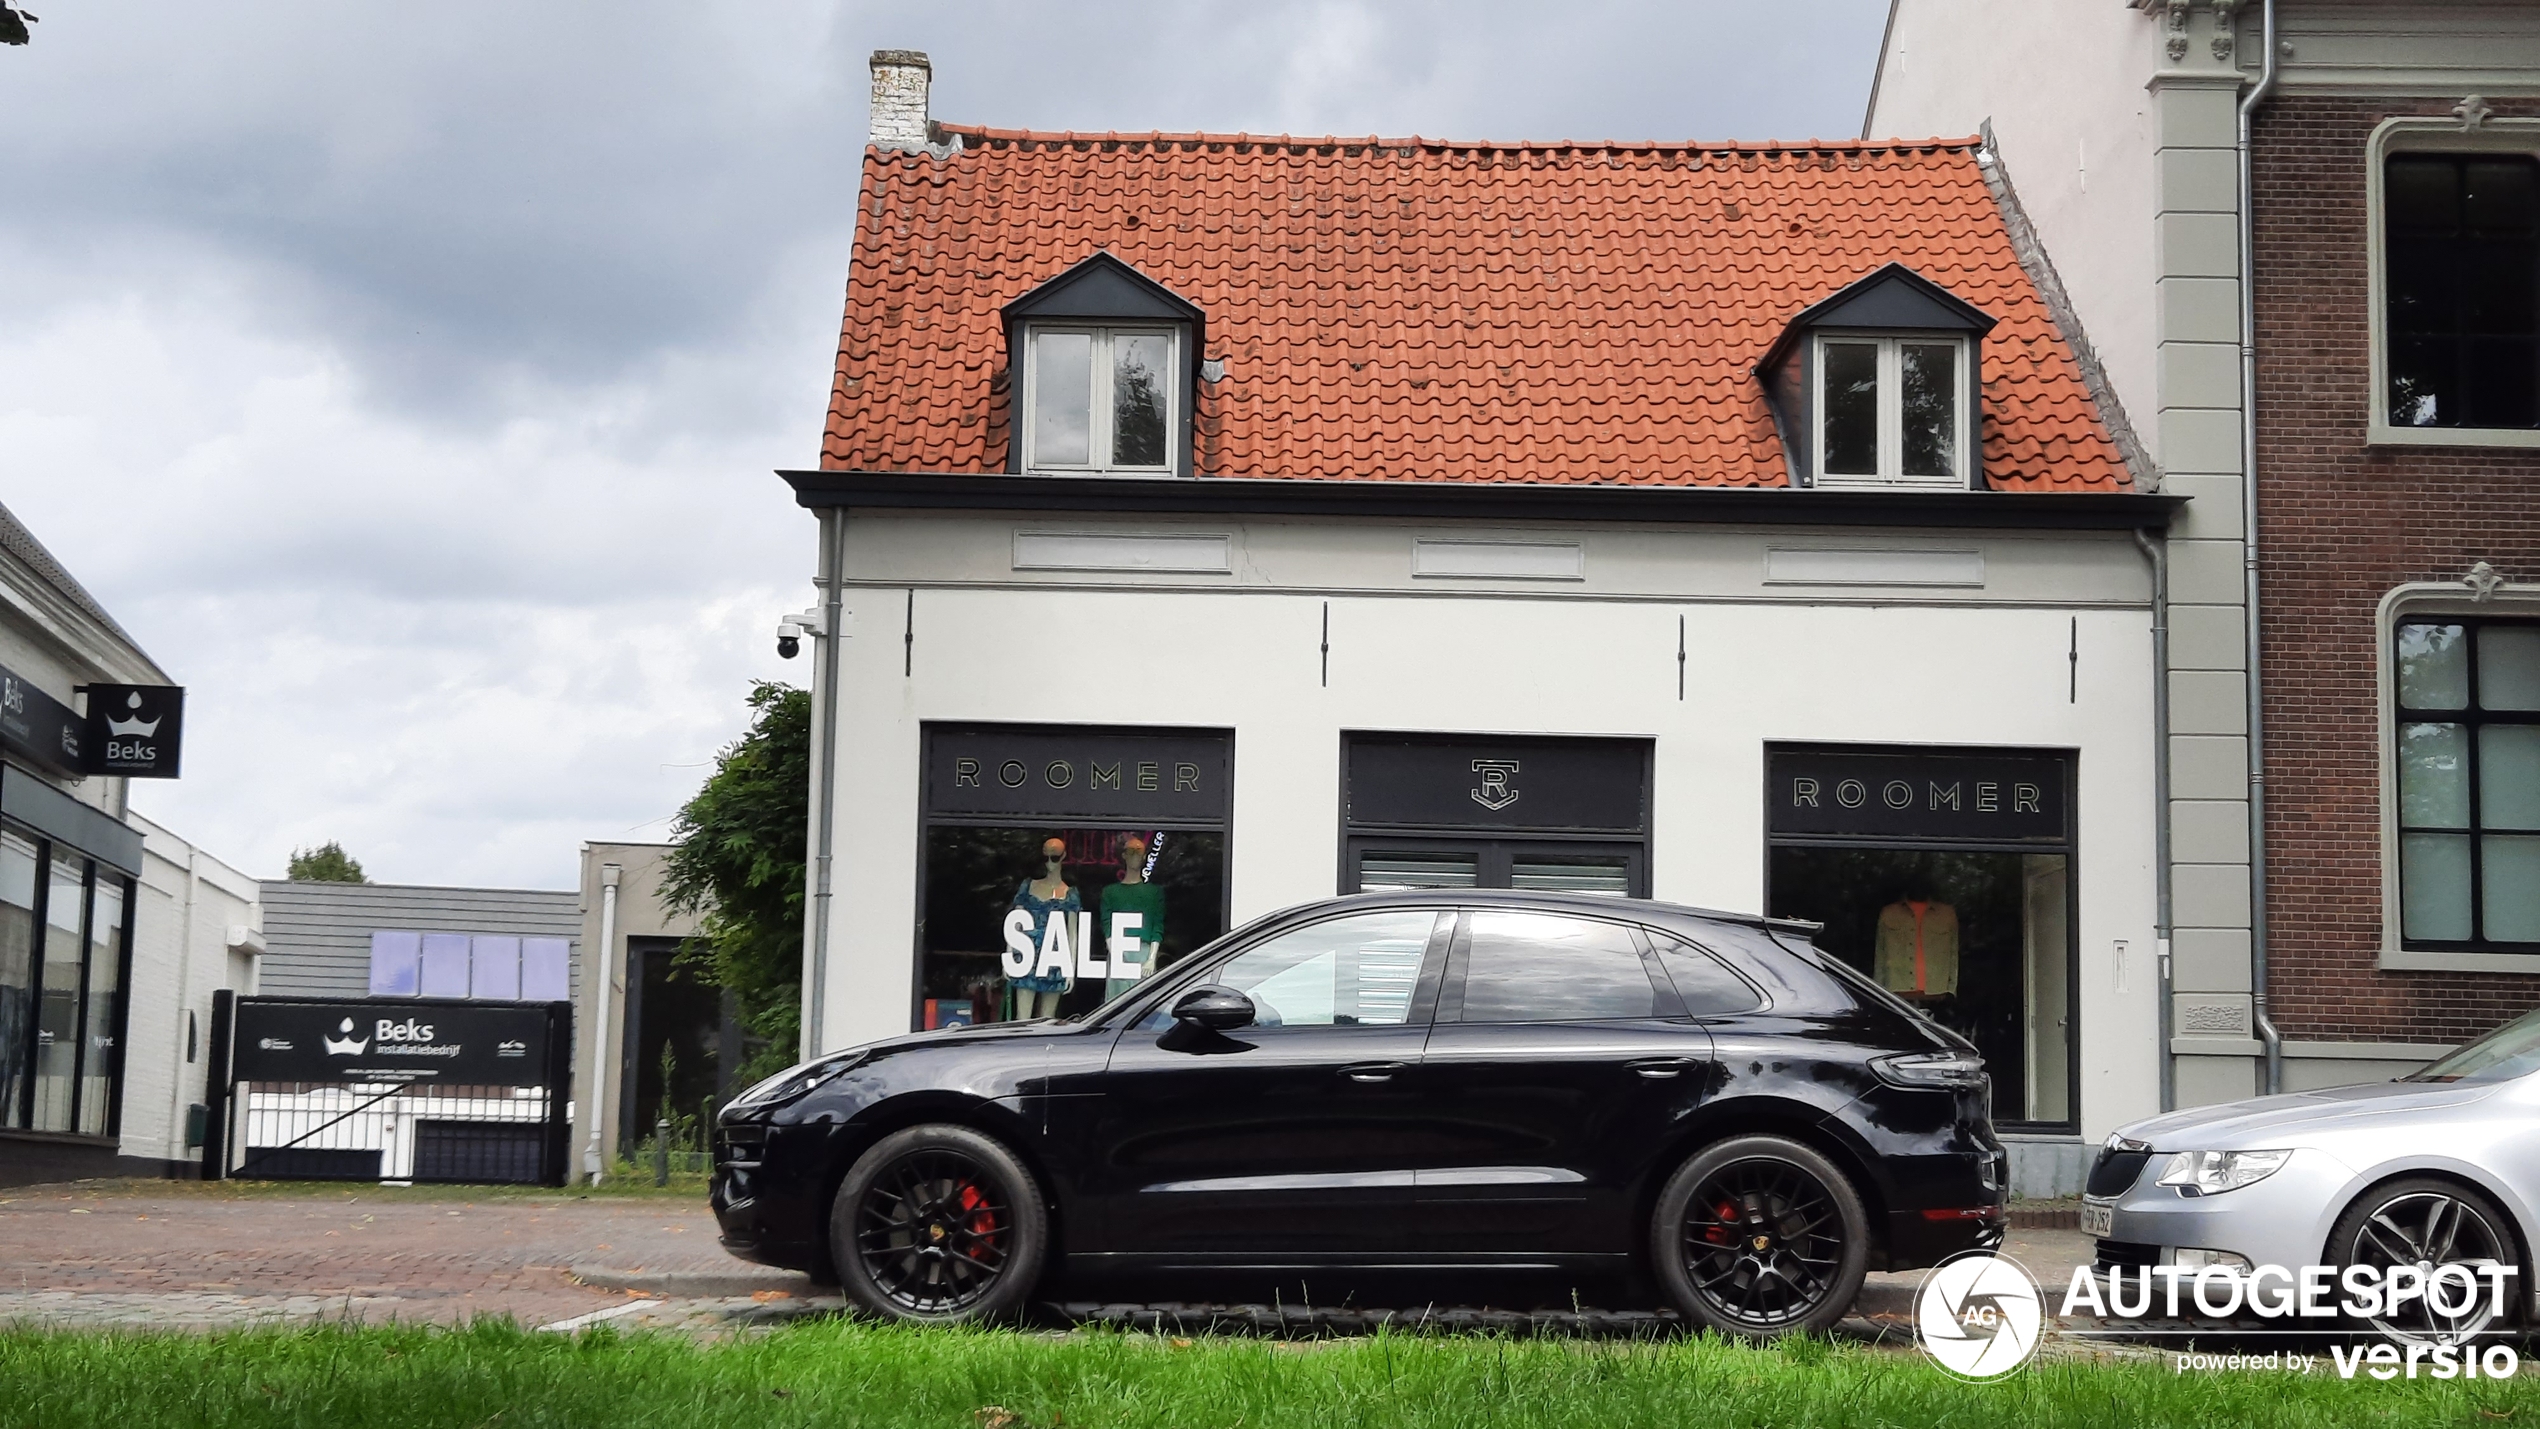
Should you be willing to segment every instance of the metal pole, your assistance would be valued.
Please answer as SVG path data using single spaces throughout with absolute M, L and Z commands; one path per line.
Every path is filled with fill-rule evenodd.
M 592 1002 L 594 1009 L 588 1089 L 588 1132 L 584 1160 L 589 1185 L 600 1185 L 605 1174 L 604 1119 L 610 1000 L 616 930 L 616 911 L 621 865 L 610 863 L 601 865 L 601 921 L 600 944 Z
M 807 1060 L 825 1050 L 825 1009 L 833 888 L 834 814 L 839 697 L 840 648 L 843 638 L 843 576 L 846 512 L 843 507 L 823 507 L 819 513 L 820 554 L 818 579 L 822 594 L 822 615 L 814 696 L 815 785 L 812 791 L 811 899 L 807 919 L 800 1057 Z
M 2259 79 L 2238 105 L 2239 251 L 2238 290 L 2241 339 L 2241 448 L 2242 452 L 2246 701 L 2251 917 L 2251 967 L 2254 1026 L 2264 1050 L 2263 1091 L 2272 1095 L 2282 1089 L 2282 1039 L 2270 1016 L 2263 710 L 2261 686 L 2261 644 L 2254 284 L 2254 190 L 2252 156 L 2253 114 L 2277 83 L 2278 59 L 2275 0 L 2264 0 L 2262 11 L 2262 69 Z
M 2158 999 L 2157 1030 L 2160 1110 L 2168 1112 L 2176 1106 L 2176 1070 L 2173 1047 L 2173 900 L 2171 772 L 2169 701 L 2169 605 L 2165 539 L 2157 542 L 2139 527 L 2132 535 L 2150 562 L 2152 585 L 2152 647 L 2155 682 L 2153 707 L 2156 906 L 2155 952 Z
M 226 1179 L 230 1117 L 230 1073 L 236 993 L 226 987 L 213 992 L 211 1034 L 207 1060 L 205 1101 L 206 1119 L 200 1178 L 214 1181 Z

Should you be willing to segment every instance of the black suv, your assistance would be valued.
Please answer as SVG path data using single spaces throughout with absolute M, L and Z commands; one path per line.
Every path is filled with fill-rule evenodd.
M 733 1253 L 839 1280 L 854 1303 L 882 1317 L 944 1322 L 1011 1314 L 1045 1282 L 1274 1277 L 1327 1303 L 1367 1279 L 1529 1274 L 1652 1290 L 1692 1321 L 1747 1336 L 1821 1328 L 1847 1311 L 1867 1269 L 1912 1269 L 2001 1237 L 2004 1155 L 1989 1122 L 1989 1082 L 1971 1046 L 1808 942 L 1810 926 L 1589 896 L 1452 891 L 1360 895 L 1289 909 L 1247 925 L 1083 1017 L 921 1033 L 824 1056 L 753 1087 L 720 1114 L 712 1204 Z

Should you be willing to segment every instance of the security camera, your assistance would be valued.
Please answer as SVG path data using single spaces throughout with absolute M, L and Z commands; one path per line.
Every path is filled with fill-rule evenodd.
M 788 615 L 780 619 L 776 642 L 777 654 L 784 659 L 794 659 L 800 652 L 802 638 L 806 636 L 817 637 L 822 633 L 822 619 L 817 607 L 797 614 Z

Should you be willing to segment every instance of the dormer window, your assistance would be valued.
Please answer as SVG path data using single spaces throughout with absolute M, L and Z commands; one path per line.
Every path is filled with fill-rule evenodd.
M 1017 471 L 1136 476 L 1191 474 L 1191 422 L 1205 322 L 1198 308 L 1107 252 L 1098 252 L 1006 306 L 1014 410 L 1009 468 Z
M 1178 429 L 1175 395 L 1177 333 L 1171 329 L 1114 327 L 1064 327 L 1033 324 L 1028 330 L 1029 359 L 1023 385 L 1025 470 L 1168 471 L 1172 466 L 1169 436 Z
M 1786 452 L 1792 485 L 1836 489 L 1982 489 L 1979 343 L 1995 320 L 1901 264 L 1889 264 L 1795 316 L 1757 368 Z
M 1952 335 L 1885 335 L 1822 332 L 1815 341 L 1817 486 L 1904 486 L 1967 487 L 1967 341 Z

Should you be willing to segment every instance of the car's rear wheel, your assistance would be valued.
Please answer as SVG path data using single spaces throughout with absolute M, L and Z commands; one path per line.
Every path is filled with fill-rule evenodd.
M 830 1241 L 839 1281 L 851 1303 L 878 1317 L 932 1323 L 1002 1319 L 1017 1313 L 1040 1276 L 1047 1243 L 1047 1214 L 1037 1182 L 1011 1151 L 991 1137 L 966 1127 L 930 1123 L 891 1134 L 874 1145 L 850 1168 L 832 1205 Z
M 2439 1296 L 2414 1298 L 2393 1313 L 2359 1319 L 2358 1324 L 2400 1340 L 2451 1344 L 2511 1322 L 2524 1291 L 2519 1271 L 2504 1276 L 2504 1314 L 2498 1315 L 2486 1268 L 2521 1264 L 2509 1219 L 2487 1196 L 2454 1182 L 2420 1176 L 2379 1185 L 2349 1207 L 2331 1232 L 2327 1258 L 2338 1266 L 2368 1265 L 2384 1271 L 2396 1265 L 2413 1266 L 2430 1278 L 2443 1267 L 2458 1266 L 2467 1272 L 2476 1294 L 2464 1305 L 2463 1276 L 2449 1275 Z
M 1866 1273 L 1869 1230 L 1861 1202 L 1846 1176 L 1825 1157 L 1805 1144 L 1777 1136 L 1749 1135 L 1717 1143 L 1693 1155 L 1670 1177 L 1657 1198 L 1650 1233 L 1653 1266 L 1671 1304 L 1693 1324 L 1749 1338 L 1825 1330 L 1850 1310 Z

